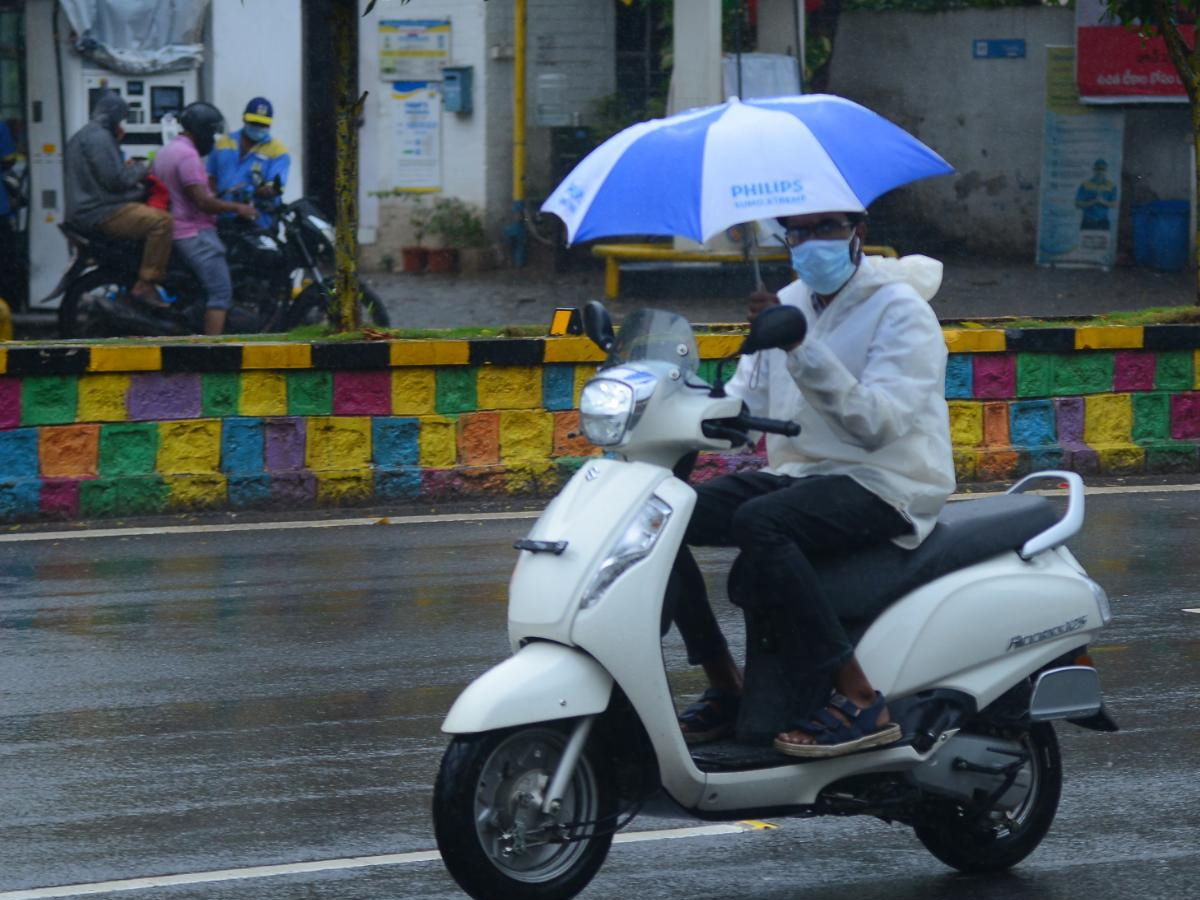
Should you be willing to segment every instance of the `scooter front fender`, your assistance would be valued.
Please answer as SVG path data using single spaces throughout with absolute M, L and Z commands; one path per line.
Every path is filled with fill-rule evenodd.
M 519 725 L 602 713 L 607 708 L 614 678 L 597 662 L 583 651 L 553 642 L 536 641 L 525 645 L 517 653 L 480 676 L 465 689 L 452 706 L 443 724 L 442 731 L 449 734 L 476 733 Z

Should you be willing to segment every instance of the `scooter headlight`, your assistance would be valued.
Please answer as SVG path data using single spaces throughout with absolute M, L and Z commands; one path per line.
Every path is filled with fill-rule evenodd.
M 659 497 L 652 495 L 639 511 L 601 564 L 597 573 L 583 595 L 580 608 L 587 609 L 594 605 L 611 584 L 631 566 L 649 553 L 665 528 L 673 509 Z
M 582 431 L 589 441 L 598 446 L 610 446 L 618 444 L 624 437 L 635 407 L 634 389 L 626 382 L 605 378 L 597 378 L 588 382 L 581 393 L 580 416 Z

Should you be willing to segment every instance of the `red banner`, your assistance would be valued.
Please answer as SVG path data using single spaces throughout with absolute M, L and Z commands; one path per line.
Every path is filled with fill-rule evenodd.
M 1133 30 L 1105 21 L 1106 10 L 1101 0 L 1077 0 L 1076 11 L 1077 39 L 1076 81 L 1082 102 L 1185 102 L 1187 98 L 1182 82 L 1161 37 L 1146 39 Z M 1180 24 L 1179 29 L 1184 40 L 1190 47 L 1194 41 L 1194 24 Z

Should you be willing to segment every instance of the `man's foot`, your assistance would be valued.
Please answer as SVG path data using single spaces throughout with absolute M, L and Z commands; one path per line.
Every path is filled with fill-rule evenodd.
M 692 745 L 716 741 L 734 732 L 740 701 L 739 697 L 722 693 L 714 688 L 709 688 L 677 718 L 686 743 Z
M 874 701 L 862 707 L 841 695 L 834 692 L 827 707 L 817 712 L 813 719 L 798 729 L 779 734 L 774 741 L 775 749 L 787 755 L 803 758 L 827 758 L 888 745 L 901 739 L 902 731 L 899 725 L 891 722 L 884 696 L 875 691 Z
M 135 286 L 129 290 L 130 297 L 136 302 L 151 309 L 164 310 L 170 308 L 170 304 L 161 296 L 158 288 L 152 285 L 140 286 Z

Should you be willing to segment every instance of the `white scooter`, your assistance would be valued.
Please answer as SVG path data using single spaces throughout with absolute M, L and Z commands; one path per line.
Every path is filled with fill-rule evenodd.
M 964 872 L 1007 869 L 1031 853 L 1048 831 L 1057 808 L 1062 779 L 1054 719 L 1105 732 L 1117 729 L 1103 707 L 1097 674 L 1085 646 L 1111 618 L 1107 597 L 1063 545 L 1083 524 L 1083 484 L 1073 472 L 1030 474 L 1003 496 L 947 505 L 932 535 L 914 552 L 887 545 L 854 554 L 819 569 L 830 598 L 854 598 L 845 611 L 858 626 L 857 658 L 903 728 L 904 739 L 890 746 L 840 757 L 801 761 L 764 746 L 731 740 L 691 747 L 684 741 L 663 660 L 660 628 L 669 575 L 694 506 L 696 494 L 683 478 L 696 451 L 728 449 L 754 431 L 796 434 L 794 423 L 748 417 L 739 401 L 697 377 L 698 350 L 689 323 L 672 313 L 644 310 L 630 315 L 617 336 L 603 307 L 593 303 L 584 309 L 585 331 L 610 354 L 608 364 L 583 389 L 580 406 L 583 433 L 611 454 L 584 464 L 517 545 L 520 555 L 511 581 L 508 620 L 513 655 L 474 681 L 456 700 L 442 727 L 452 737 L 437 777 L 433 805 L 435 833 L 444 863 L 462 888 L 480 900 L 557 900 L 574 896 L 596 875 L 615 833 L 651 799 L 703 820 L 862 814 L 909 825 L 934 856 Z M 804 337 L 803 314 L 780 306 L 757 317 L 741 352 L 786 346 Z M 1042 479 L 1069 486 L 1065 516 L 1048 499 L 1024 491 Z M 748 639 L 747 686 L 771 661 L 758 642 Z

